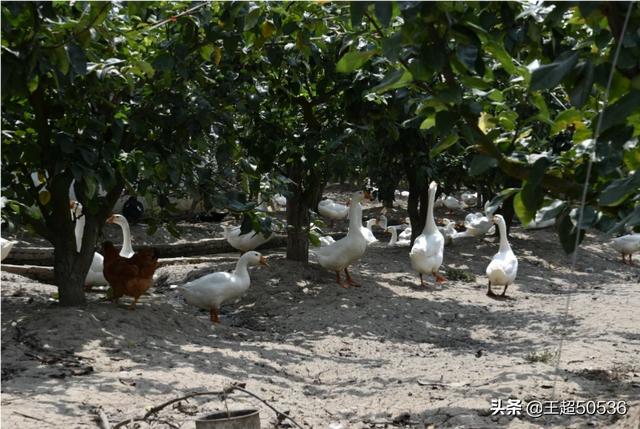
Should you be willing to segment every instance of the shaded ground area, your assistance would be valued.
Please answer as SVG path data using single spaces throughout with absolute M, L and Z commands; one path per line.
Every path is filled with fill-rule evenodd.
M 640 405 L 640 315 L 640 269 L 619 264 L 617 256 L 596 237 L 588 237 L 575 276 L 566 268 L 569 264 L 552 232 L 513 230 L 512 245 L 520 260 L 518 281 L 508 292 L 512 299 L 499 301 L 486 296 L 485 266 L 497 249 L 496 238 L 460 241 L 446 248 L 443 270 L 451 279 L 444 285 L 421 288 L 409 265 L 408 248 L 388 248 L 382 243 L 374 244 L 352 271 L 363 287 L 343 290 L 334 283 L 334 276 L 314 263 L 308 266 L 284 260 L 282 252 L 267 252 L 271 267 L 253 269 L 250 292 L 237 304 L 224 308 L 221 326 L 211 326 L 206 313 L 190 307 L 167 285 L 159 285 L 134 312 L 101 300 L 102 294 L 93 294 L 86 309 L 62 309 L 50 298 L 56 289 L 9 273 L 2 275 L 2 424 L 8 427 L 97 427 L 92 414 L 100 406 L 113 422 L 144 413 L 144 409 L 194 390 L 217 390 L 233 381 L 246 382 L 247 388 L 311 427 L 327 428 L 332 422 L 347 428 L 392 427 L 391 422 L 408 427 L 526 427 L 634 427 Z M 620 419 L 616 416 L 536 419 L 490 416 L 490 399 L 534 400 L 561 399 L 626 400 L 632 416 Z M 194 428 L 194 415 L 225 408 L 217 398 L 200 398 L 165 409 L 153 427 Z M 218 255 L 215 263 L 162 267 L 171 284 L 178 284 L 193 270 L 231 270 L 237 255 Z M 264 427 L 275 427 L 274 413 L 258 403 L 234 394 L 228 402 L 230 407 L 259 406 Z M 562 332 L 565 336 L 558 379 L 554 377 L 556 353 Z M 568 319 L 562 317 L 569 291 L 571 295 Z

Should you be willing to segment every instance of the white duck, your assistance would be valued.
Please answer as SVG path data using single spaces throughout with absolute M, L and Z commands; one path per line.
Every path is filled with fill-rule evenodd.
M 464 208 L 464 204 L 454 197 L 450 195 L 445 198 L 443 202 L 445 207 L 449 209 L 450 211 L 455 210 L 460 210 Z
M 486 274 L 488 278 L 488 288 L 487 295 L 491 296 L 495 296 L 491 288 L 492 285 L 504 285 L 504 289 L 501 295 L 504 297 L 508 286 L 514 282 L 516 278 L 518 267 L 518 261 L 510 246 L 507 237 L 506 225 L 504 219 L 501 215 L 493 215 L 493 222 L 498 225 L 500 237 L 500 244 L 499 251 L 493 257 L 486 270 Z
M 395 246 L 408 246 L 410 243 L 410 239 L 398 239 L 397 229 L 396 226 L 390 226 L 386 228 L 387 232 L 391 233 L 391 238 L 389 242 L 388 241 L 388 246 L 392 247 Z
M 318 212 L 319 214 L 332 220 L 333 221 L 342 219 L 346 218 L 349 212 L 349 206 L 337 203 L 330 199 L 323 199 L 318 204 Z
M 286 197 L 280 194 L 275 194 L 272 198 L 272 202 L 274 206 L 275 207 L 279 206 L 280 207 L 286 207 L 287 203 L 287 201 Z
M 628 264 L 633 266 L 632 257 L 632 253 L 640 251 L 640 233 L 632 233 L 614 239 L 611 244 L 614 249 L 622 254 L 622 262 L 626 265 L 625 255 L 629 255 L 629 260 Z
M 403 231 L 399 234 L 399 239 L 404 240 L 410 240 L 412 235 L 412 229 L 410 225 L 410 218 L 406 217 L 405 222 L 401 227 L 404 227 Z
M 348 271 L 348 267 L 363 256 L 367 247 L 367 242 L 362 234 L 362 222 L 361 209 L 359 209 L 360 203 L 365 197 L 365 193 L 361 191 L 353 193 L 350 208 L 348 233 L 345 237 L 327 246 L 312 250 L 314 254 L 318 257 L 318 261 L 321 266 L 336 272 L 336 278 L 339 285 L 344 288 L 348 288 L 349 285 L 358 286 L 351 277 Z M 343 269 L 346 276 L 346 283 L 341 282 L 340 273 Z
M 435 203 L 435 207 L 438 208 L 443 207 L 444 205 L 444 200 L 446 199 L 446 195 L 445 194 L 441 194 L 436 200 Z
M 243 253 L 252 250 L 265 243 L 273 236 L 266 237 L 263 233 L 258 233 L 254 231 L 251 231 L 245 234 L 241 234 L 241 227 L 237 226 L 231 226 L 222 224 L 224 232 L 224 237 L 231 246 Z
M 378 241 L 374 235 L 372 229 L 373 225 L 377 225 L 377 219 L 373 218 L 366 221 L 366 226 L 361 227 L 361 232 L 368 244 L 374 243 Z M 362 207 L 358 204 L 360 207 L 358 216 L 361 218 L 362 216 Z
M 90 267 L 85 278 L 84 284 L 88 289 L 92 286 L 103 285 L 108 285 L 103 273 L 104 259 L 100 253 L 94 252 Z M 82 205 L 77 201 L 70 201 L 70 207 L 71 217 L 75 222 L 75 227 L 74 231 L 76 242 L 76 249 L 78 253 L 81 251 L 82 242 L 86 220 L 86 219 L 82 214 Z
M 220 323 L 219 316 L 219 309 L 223 303 L 235 300 L 239 298 L 246 293 L 250 286 L 250 280 L 248 267 L 260 264 L 267 266 L 266 258 L 258 252 L 254 251 L 245 252 L 239 259 L 235 269 L 232 273 L 224 272 L 217 272 L 211 273 L 178 287 L 178 291 L 182 294 L 188 304 L 210 311 L 210 318 L 213 323 Z
M 9 254 L 13 246 L 13 245 L 17 243 L 17 241 L 8 240 L 3 238 L 0 238 L 1 255 L 1 259 L 0 260 L 4 260 Z
M 455 223 L 450 220 L 446 218 L 443 218 L 444 225 L 437 228 L 443 236 L 447 244 L 450 244 L 452 242 L 453 238 L 457 233 L 455 227 Z
M 119 214 L 115 214 L 107 219 L 106 223 L 115 224 L 121 227 L 123 235 L 123 243 L 119 255 L 123 257 L 128 258 L 132 257 L 135 253 L 132 247 L 132 243 L 130 229 L 128 222 L 125 217 Z
M 477 192 L 472 192 L 466 191 L 461 194 L 461 198 L 462 202 L 465 206 L 472 207 L 476 205 L 478 196 Z
M 452 238 L 455 239 L 466 237 L 481 237 L 487 234 L 491 234 L 495 231 L 495 227 L 492 221 L 480 211 L 475 213 L 471 213 L 466 216 L 464 221 L 465 231 L 454 234 Z
M 438 284 L 447 280 L 437 272 L 443 260 L 444 246 L 445 241 L 443 235 L 438 229 L 435 222 L 433 212 L 435 201 L 435 195 L 437 188 L 436 182 L 432 182 L 429 186 L 429 203 L 426 223 L 422 233 L 415 240 L 410 252 L 411 267 L 419 273 L 422 287 L 424 285 L 423 274 L 433 274 Z
M 386 230 L 388 225 L 388 220 L 385 214 L 386 213 L 386 209 L 383 209 L 378 219 L 377 224 L 381 229 Z

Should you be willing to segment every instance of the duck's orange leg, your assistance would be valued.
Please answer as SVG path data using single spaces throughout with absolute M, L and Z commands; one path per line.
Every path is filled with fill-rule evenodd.
M 347 268 L 344 269 L 347 279 L 348 280 L 346 280 L 349 285 L 356 287 L 360 287 L 361 285 L 355 282 L 351 277 L 347 269 Z
M 434 276 L 437 283 L 444 283 L 446 280 L 446 278 L 438 273 L 437 271 L 432 272 L 432 273 Z
M 423 287 L 425 287 L 425 284 L 423 278 L 423 274 L 421 273 L 419 273 L 420 280 L 422 288 Z
M 336 271 L 336 280 L 339 285 L 343 288 L 347 288 L 350 286 L 346 283 L 343 283 L 340 276 L 340 272 L 338 271 Z
M 220 323 L 220 321 L 218 311 L 216 308 L 211 308 L 210 311 L 210 319 L 212 323 Z

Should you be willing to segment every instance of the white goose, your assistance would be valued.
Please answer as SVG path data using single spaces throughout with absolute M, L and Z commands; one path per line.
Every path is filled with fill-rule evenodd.
M 343 238 L 327 246 L 311 250 L 317 257 L 320 265 L 335 272 L 337 283 L 342 287 L 348 289 L 349 285 L 358 286 L 351 277 L 348 271 L 348 267 L 363 256 L 367 247 L 367 242 L 362 234 L 362 221 L 360 203 L 365 197 L 365 193 L 361 191 L 353 193 L 350 207 L 349 220 L 349 227 L 347 235 Z M 343 269 L 347 278 L 345 283 L 341 282 L 340 273 Z
M 115 224 L 121 227 L 123 235 L 123 243 L 119 255 L 123 257 L 128 258 L 132 257 L 135 253 L 132 247 L 132 243 L 130 229 L 128 222 L 125 217 L 119 214 L 115 214 L 107 219 L 106 223 Z
M 633 266 L 632 257 L 632 253 L 640 251 L 640 233 L 633 233 L 631 234 L 625 235 L 614 239 L 611 244 L 614 249 L 622 254 L 622 262 L 626 265 L 625 255 L 629 255 L 629 259 L 628 264 Z
M 178 287 L 178 291 L 182 294 L 188 304 L 210 311 L 210 318 L 213 323 L 220 323 L 219 316 L 219 309 L 223 303 L 235 300 L 239 298 L 246 293 L 250 286 L 250 279 L 248 269 L 249 266 L 262 265 L 267 265 L 266 259 L 258 252 L 254 251 L 250 251 L 243 254 L 239 259 L 236 265 L 235 271 L 231 273 L 225 272 L 217 272 L 211 273 Z
M 85 287 L 90 288 L 91 286 L 106 285 L 108 284 L 103 274 L 104 258 L 100 253 L 94 252 L 90 268 L 86 275 L 84 283 Z M 78 253 L 81 251 L 82 242 L 86 220 L 82 213 L 82 205 L 77 201 L 71 201 L 70 204 L 71 217 L 75 222 L 75 227 L 74 231 L 76 242 L 76 249 Z
M 445 198 L 443 202 L 444 206 L 450 210 L 450 211 L 455 210 L 461 210 L 464 208 L 464 204 L 454 197 L 450 195 Z
M 398 239 L 398 236 L 396 226 L 390 226 L 386 228 L 387 232 L 391 233 L 391 238 L 388 244 L 389 247 L 398 246 L 407 246 L 411 243 L 409 239 Z
M 438 284 L 447 280 L 437 272 L 442 263 L 444 250 L 444 238 L 438 229 L 435 222 L 433 212 L 435 201 L 435 195 L 437 188 L 436 182 L 432 182 L 429 186 L 429 203 L 426 223 L 422 233 L 415 240 L 410 252 L 411 267 L 419 273 L 422 287 L 424 285 L 423 274 L 433 274 Z
M 412 230 L 410 220 L 411 219 L 407 217 L 405 220 L 405 223 L 400 227 L 404 227 L 404 229 L 399 235 L 399 239 L 403 240 L 406 239 L 406 240 L 410 240 L 412 235 Z
M 241 234 L 241 227 L 237 226 L 231 226 L 222 224 L 224 232 L 224 237 L 231 246 L 243 253 L 252 250 L 265 243 L 273 236 L 266 237 L 263 233 L 258 233 L 254 231 L 251 231 L 245 234 Z
M 454 234 L 452 238 L 455 239 L 466 237 L 481 237 L 487 234 L 491 234 L 495 231 L 495 227 L 492 221 L 480 211 L 475 213 L 471 213 L 466 216 L 464 221 L 465 231 Z
M 518 265 L 518 261 L 510 246 L 507 237 L 506 225 L 504 219 L 501 215 L 494 215 L 493 220 L 498 226 L 500 237 L 500 244 L 499 251 L 493 257 L 486 270 L 486 274 L 488 278 L 488 288 L 487 295 L 491 296 L 495 296 L 491 288 L 492 285 L 504 285 L 504 289 L 501 295 L 504 297 L 508 286 L 514 282 L 517 275 Z
M 349 212 L 349 207 L 345 205 L 337 203 L 330 199 L 323 199 L 318 204 L 318 212 L 319 214 L 332 220 L 333 221 L 342 219 L 346 218 Z
M 458 233 L 455 228 L 455 223 L 450 220 L 444 217 L 442 221 L 444 225 L 437 228 L 443 236 L 445 240 L 446 244 L 451 244 L 454 236 Z
M 377 224 L 377 220 L 374 218 L 367 220 L 367 221 L 364 227 L 361 227 L 361 232 L 368 244 L 374 243 L 378 241 L 374 234 L 373 235 L 372 227 Z M 358 203 L 359 209 L 359 213 L 358 215 L 361 219 L 362 215 L 362 207 Z
M 477 192 L 472 192 L 466 191 L 461 194 L 461 198 L 462 202 L 465 206 L 472 207 L 476 205 L 478 196 Z

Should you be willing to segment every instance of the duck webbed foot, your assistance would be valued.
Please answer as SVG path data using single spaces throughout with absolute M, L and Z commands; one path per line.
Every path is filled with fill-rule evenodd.
M 336 271 L 336 280 L 339 285 L 343 288 L 349 288 L 349 284 L 345 282 L 346 283 L 343 283 L 340 276 L 340 272 L 338 271 Z
M 487 295 L 492 297 L 496 296 L 492 290 L 491 287 L 491 283 L 489 280 L 488 285 Z
M 347 269 L 347 268 L 344 269 L 346 276 L 346 280 L 349 285 L 356 287 L 360 287 L 361 285 L 355 282 L 351 277 Z
M 436 283 L 444 283 L 446 280 L 446 278 L 438 273 L 439 272 L 435 271 L 432 274 L 434 275 Z

